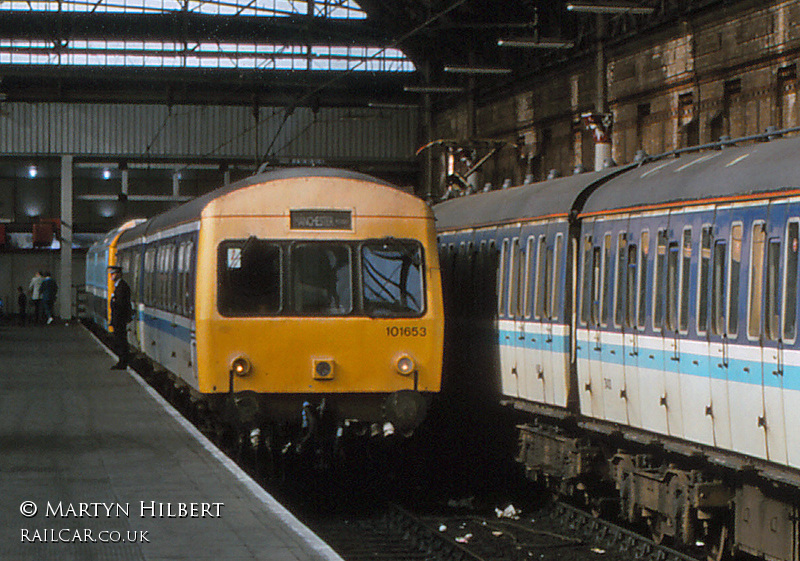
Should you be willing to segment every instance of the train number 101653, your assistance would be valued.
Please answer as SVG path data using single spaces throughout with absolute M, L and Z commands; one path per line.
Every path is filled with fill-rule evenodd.
M 409 326 L 391 326 L 386 328 L 387 337 L 424 337 L 427 335 L 427 331 L 425 327 Z

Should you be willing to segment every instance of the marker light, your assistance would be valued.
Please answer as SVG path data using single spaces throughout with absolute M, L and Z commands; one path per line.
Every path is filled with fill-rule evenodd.
M 239 356 L 231 362 L 231 370 L 235 375 L 240 376 L 247 376 L 251 371 L 252 366 L 250 362 L 247 358 L 243 356 Z
M 402 375 L 406 376 L 410 374 L 415 371 L 416 367 L 414 360 L 410 356 L 404 355 L 397 359 L 396 366 L 397 372 Z

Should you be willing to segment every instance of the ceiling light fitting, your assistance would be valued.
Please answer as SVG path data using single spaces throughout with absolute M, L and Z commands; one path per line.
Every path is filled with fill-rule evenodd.
M 625 13 L 637 15 L 648 15 L 653 13 L 655 9 L 653 7 L 643 6 L 636 3 L 620 1 L 608 2 L 569 2 L 566 6 L 566 10 L 574 12 L 602 14 L 621 14 Z
M 464 88 L 459 87 L 445 86 L 404 86 L 404 92 L 421 93 L 459 93 L 464 91 Z
M 484 75 L 504 75 L 509 74 L 513 71 L 509 68 L 493 67 L 469 66 L 463 66 L 453 65 L 451 66 L 445 66 L 443 70 L 449 73 L 473 74 Z
M 574 46 L 574 42 L 555 38 L 536 38 L 521 37 L 517 38 L 502 38 L 497 40 L 497 45 L 501 47 L 533 48 L 540 49 L 569 49 Z

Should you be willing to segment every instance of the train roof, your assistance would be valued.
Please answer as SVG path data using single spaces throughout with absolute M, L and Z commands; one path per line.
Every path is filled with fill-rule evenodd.
M 612 179 L 590 194 L 579 216 L 588 216 L 628 210 L 654 209 L 680 205 L 712 203 L 745 199 L 751 195 L 760 197 L 773 192 L 775 196 L 784 196 L 793 190 L 800 190 L 800 136 L 755 143 L 745 146 L 730 146 L 720 149 L 684 154 L 679 157 L 672 156 L 636 166 Z
M 510 223 L 520 220 L 530 220 L 568 216 L 575 200 L 586 187 L 618 171 L 612 168 L 597 172 L 585 173 L 512 188 L 465 196 L 439 203 L 434 208 L 436 219 L 436 230 L 443 231 L 473 227 L 480 227 Z
M 128 240 L 151 234 L 181 224 L 199 220 L 204 209 L 213 201 L 228 194 L 257 184 L 304 177 L 321 177 L 347 179 L 357 181 L 363 181 L 384 186 L 402 192 L 397 186 L 377 178 L 362 173 L 339 169 L 322 167 L 299 167 L 297 168 L 284 168 L 262 172 L 222 187 L 205 194 L 152 218 L 146 222 L 124 232 L 124 239 Z
M 110 247 L 120 235 L 121 233 L 134 227 L 137 225 L 146 222 L 143 218 L 129 220 L 107 233 L 100 239 L 93 243 L 89 250 L 90 252 L 102 247 Z

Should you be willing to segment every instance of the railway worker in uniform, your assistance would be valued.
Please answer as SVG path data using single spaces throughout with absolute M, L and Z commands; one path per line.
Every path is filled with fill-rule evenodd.
M 123 370 L 127 368 L 129 357 L 126 326 L 132 320 L 131 301 L 131 294 L 129 286 L 122 277 L 122 269 L 117 266 L 110 266 L 109 269 L 112 280 L 114 283 L 114 290 L 110 301 L 111 317 L 111 324 L 113 328 L 114 342 L 115 351 L 118 357 L 118 362 L 110 369 L 116 369 Z

